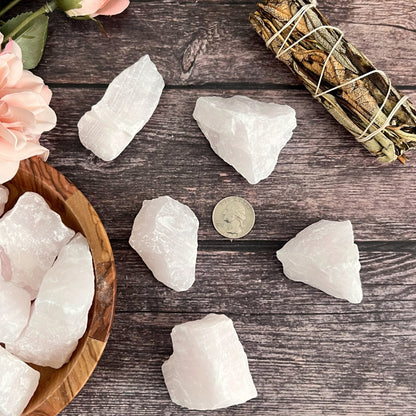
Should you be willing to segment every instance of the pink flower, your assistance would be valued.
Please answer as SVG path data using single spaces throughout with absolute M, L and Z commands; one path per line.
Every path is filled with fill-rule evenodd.
M 37 155 L 41 155 L 45 161 L 49 154 L 48 150 L 39 144 L 39 138 L 42 133 L 56 127 L 56 116 L 53 110 L 48 106 L 51 99 L 52 94 L 41 78 L 36 76 L 29 71 L 23 69 L 22 58 L 20 47 L 10 39 L 5 48 L 0 54 L 0 183 L 6 182 L 16 174 L 21 160 Z M 0 34 L 0 45 L 4 36 Z
M 81 0 L 81 8 L 72 9 L 65 12 L 71 17 L 82 16 L 86 16 L 95 17 L 99 15 L 105 15 L 109 16 L 121 13 L 129 6 L 129 0 Z

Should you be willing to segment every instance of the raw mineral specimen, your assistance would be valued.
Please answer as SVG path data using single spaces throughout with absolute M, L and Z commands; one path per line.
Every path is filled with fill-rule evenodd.
M 185 323 L 174 327 L 171 334 L 174 352 L 162 366 L 162 370 L 167 388 L 173 402 L 190 409 L 205 410 L 213 410 L 243 403 L 257 396 L 257 392 L 252 379 L 248 364 L 248 360 L 231 320 L 224 315 L 210 314 L 203 319 Z
M 105 161 L 115 160 L 128 145 L 151 117 L 157 106 L 165 84 L 162 77 L 148 55 L 146 55 L 115 77 L 108 87 L 102 99 L 80 118 L 78 124 L 79 136 L 82 144 L 96 155 Z
M 284 274 L 292 280 L 303 282 L 321 290 L 328 294 L 338 298 L 345 299 L 352 303 L 360 303 L 362 299 L 362 291 L 359 271 L 360 271 L 359 253 L 358 248 L 354 241 L 352 225 L 350 221 L 332 221 L 322 220 L 309 226 L 300 232 L 276 253 L 277 257 L 283 264 Z
M 78 341 L 83 335 L 86 329 L 89 311 L 94 295 L 94 274 L 92 260 L 87 241 L 81 234 L 77 234 L 61 251 L 55 263 L 45 276 L 40 287 L 38 296 L 34 303 L 33 309 L 28 325 L 19 339 L 15 342 L 6 344 L 7 350 L 27 362 L 39 365 L 59 368 L 69 360 L 77 345 Z
M 184 291 L 190 288 L 195 280 L 195 270 L 197 253 L 199 221 L 191 209 L 185 205 L 167 196 L 163 196 L 155 199 L 143 201 L 143 205 L 135 219 L 129 243 L 137 252 L 152 272 L 155 278 L 176 291 Z
M 215 152 L 226 162 L 231 165 L 251 184 L 255 184 L 268 177 L 275 168 L 280 152 L 290 139 L 296 126 L 296 114 L 294 109 L 286 105 L 281 105 L 273 103 L 266 103 L 243 96 L 236 96 L 229 98 L 215 97 L 198 97 L 194 111 L 193 116 Z
M 5 206 L 8 200 L 9 195 L 9 191 L 8 188 L 2 185 L 0 185 L 0 216 L 3 215 Z
M 31 301 L 29 293 L 25 290 L 15 285 L 11 282 L 0 280 L 0 343 L 6 343 L 16 341 L 26 326 L 30 315 Z
M 31 294 L 32 300 L 36 297 L 40 284 L 45 273 L 52 265 L 61 249 L 73 236 L 74 232 L 63 224 L 59 215 L 51 210 L 45 200 L 38 194 L 31 192 L 26 192 L 19 199 L 13 208 L 0 219 L 0 245 L 10 259 L 13 283 L 27 290 Z
M 0 246 L 0 280 L 9 281 L 13 278 L 12 277 L 11 262 L 9 257 L 2 246 Z
M 16 357 L 15 357 L 0 346 L 0 416 L 20 416 L 24 410 L 37 388 L 39 381 L 40 373 L 29 366 Z

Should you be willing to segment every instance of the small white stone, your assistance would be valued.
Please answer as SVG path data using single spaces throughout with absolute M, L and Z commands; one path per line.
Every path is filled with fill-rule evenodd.
M 37 388 L 40 377 L 40 373 L 29 366 L 0 346 L 0 416 L 20 416 L 23 412 Z
M 145 263 L 152 272 L 155 278 L 170 288 L 176 291 L 184 291 L 189 289 L 195 281 L 195 271 L 197 254 L 199 221 L 191 209 L 185 205 L 167 196 L 163 196 L 152 200 L 145 200 L 135 219 L 129 243 L 132 247 L 142 258 Z
M 10 282 L 0 280 L 0 343 L 4 343 L 13 342 L 17 340 L 26 326 L 30 315 L 31 301 L 29 293 L 23 289 Z
M 257 396 L 257 392 L 252 379 L 248 364 L 248 360 L 231 320 L 224 315 L 209 314 L 203 319 L 185 323 L 174 327 L 171 334 L 174 352 L 162 366 L 163 375 L 172 401 L 181 406 L 198 410 L 213 410 L 243 403 Z
M 79 340 L 83 335 L 86 329 L 88 320 L 88 312 L 91 306 L 94 294 L 94 274 L 91 255 L 87 240 L 81 234 L 77 234 L 61 251 L 55 263 L 45 276 L 40 287 L 38 296 L 34 303 L 32 312 L 28 325 L 19 339 L 15 342 L 6 344 L 7 350 L 27 362 L 43 366 L 49 366 L 53 368 L 59 368 L 68 361 L 76 348 Z
M 7 203 L 9 195 L 9 191 L 8 188 L 0 184 L 0 216 L 3 215 L 6 203 Z
M 79 137 L 82 144 L 96 155 L 105 161 L 115 160 L 128 145 L 148 121 L 157 107 L 165 84 L 162 77 L 148 55 L 145 55 L 134 64 L 127 68 L 118 75 L 114 79 L 109 85 L 102 99 L 83 115 L 78 123 Z
M 193 115 L 200 128 L 210 143 L 213 150 L 226 162 L 232 166 L 251 184 L 255 184 L 269 176 L 275 168 L 280 152 L 292 136 L 292 132 L 296 126 L 296 114 L 294 109 L 286 105 L 281 105 L 273 103 L 266 103 L 238 95 L 230 98 L 214 97 L 201 97 L 197 100 Z
M 0 245 L 4 250 L 11 263 L 11 278 L 12 282 L 28 291 L 33 299 L 35 298 L 44 275 L 52 265 L 61 249 L 74 235 L 74 231 L 64 225 L 59 215 L 51 209 L 43 198 L 36 193 L 26 192 L 19 199 L 13 208 L 0 219 Z
M 358 248 L 354 241 L 352 225 L 350 221 L 332 221 L 322 220 L 309 226 L 300 232 L 276 253 L 277 257 L 283 264 L 283 270 L 285 275 L 292 280 L 303 282 L 337 298 L 345 299 L 352 303 L 361 303 L 363 295 L 361 287 L 359 253 Z

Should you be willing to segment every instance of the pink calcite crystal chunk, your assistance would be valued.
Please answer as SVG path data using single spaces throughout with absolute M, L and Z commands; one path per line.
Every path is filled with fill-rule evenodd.
M 87 327 L 88 313 L 93 300 L 95 283 L 92 259 L 87 240 L 81 234 L 77 234 L 62 250 L 53 266 L 46 274 L 42 282 L 28 325 L 19 339 L 15 342 L 6 344 L 7 350 L 27 362 L 43 366 L 49 366 L 55 368 L 59 368 L 68 361 L 76 348 L 79 340 L 83 335 Z
M 303 282 L 337 298 L 345 299 L 352 303 L 361 303 L 363 296 L 360 275 L 359 249 L 354 242 L 354 236 L 351 221 L 336 221 L 320 220 L 301 231 L 281 248 L 276 254 L 278 259 L 282 262 L 284 274 L 290 279 L 297 282 Z
M 205 410 L 213 410 L 243 403 L 257 396 L 257 392 L 252 379 L 246 354 L 234 328 L 232 320 L 224 315 L 210 314 L 203 319 L 187 322 L 174 327 L 171 334 L 174 352 L 161 368 L 172 402 L 190 409 Z
M 29 366 L 0 346 L 0 416 L 20 416 L 24 410 L 37 388 L 39 381 L 40 373 Z
M 0 280 L 0 342 L 3 343 L 13 342 L 17 340 L 26 326 L 30 315 L 31 301 L 29 293 L 23 289 L 10 282 Z
M 0 248 L 0 280 L 10 281 L 12 277 L 11 264 L 9 256 L 6 253 L 3 247 L 1 245 Z
M 175 291 L 186 291 L 194 284 L 198 242 L 198 234 L 199 222 L 196 216 L 190 208 L 168 196 L 163 196 L 152 200 L 145 200 L 135 219 L 129 242 L 132 247 L 142 258 L 153 274 L 156 279 Z
M 50 209 L 45 200 L 38 194 L 31 192 L 27 192 L 20 197 L 15 206 L 0 219 L 0 245 L 10 259 L 13 283 L 27 290 L 33 299 L 35 298 L 44 275 L 51 267 L 61 249 L 74 235 L 74 231 L 65 226 L 57 213 Z

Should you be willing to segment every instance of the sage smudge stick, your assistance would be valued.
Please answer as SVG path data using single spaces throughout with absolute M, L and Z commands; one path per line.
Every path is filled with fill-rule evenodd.
M 384 73 L 376 68 L 362 53 L 343 37 L 341 30 L 330 25 L 324 16 L 317 10 L 315 3 L 304 0 L 269 0 L 262 4 L 258 4 L 258 10 L 249 17 L 251 24 L 280 61 L 286 64 L 291 70 L 304 84 L 307 89 L 331 114 L 343 126 L 372 154 L 382 162 L 388 163 L 397 159 L 404 163 L 407 159 L 405 151 L 416 146 L 416 109 L 405 96 L 392 86 L 390 81 Z

